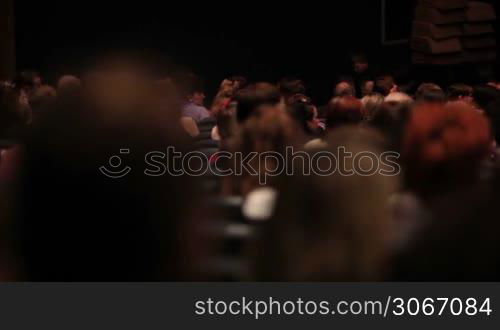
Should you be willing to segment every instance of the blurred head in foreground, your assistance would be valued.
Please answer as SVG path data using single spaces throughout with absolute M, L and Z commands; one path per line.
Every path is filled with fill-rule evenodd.
M 175 177 L 166 173 L 158 176 L 146 175 L 145 169 L 158 170 L 145 162 L 145 155 L 153 151 L 164 151 L 171 145 L 182 149 L 182 142 L 175 133 L 180 131 L 175 120 L 166 119 L 145 77 L 121 72 L 104 74 L 87 90 L 78 107 L 60 108 L 47 115 L 34 131 L 25 148 L 23 166 L 14 216 L 11 220 L 14 254 L 19 261 L 19 279 L 33 281 L 138 281 L 188 279 L 192 271 L 190 260 L 194 260 L 199 240 L 191 241 L 192 236 L 186 232 L 192 227 L 185 202 L 196 203 L 196 195 L 186 177 Z M 172 100 L 170 111 L 172 115 L 180 112 Z M 165 99 L 160 105 L 165 108 Z
M 244 169 L 242 175 L 236 179 L 239 183 L 239 193 L 245 196 L 247 194 L 258 187 L 269 185 L 273 186 L 277 177 L 282 173 L 285 163 L 281 160 L 285 160 L 286 152 L 287 147 L 295 146 L 294 142 L 296 138 L 295 132 L 300 129 L 298 124 L 284 111 L 279 107 L 269 107 L 265 106 L 260 109 L 261 113 L 259 116 L 254 116 L 247 120 L 244 125 L 240 128 L 238 136 L 236 137 L 233 150 L 241 153 L 242 157 L 246 157 L 252 154 L 257 154 L 248 163 L 250 171 Z M 260 181 L 262 178 L 266 178 L 265 182 Z M 268 153 L 268 157 L 263 157 Z
M 238 123 L 242 124 L 247 120 L 253 117 L 261 114 L 262 110 L 271 107 L 278 106 L 282 101 L 280 92 L 278 88 L 272 84 L 260 82 L 246 87 L 238 91 L 235 98 L 237 105 L 237 111 L 236 115 Z
M 309 175 L 302 175 L 301 159 L 296 162 L 295 175 L 282 179 L 274 218 L 262 226 L 262 236 L 254 251 L 255 279 L 265 281 L 372 281 L 381 279 L 388 268 L 393 231 L 386 199 L 397 189 L 397 177 L 377 174 L 361 175 L 362 171 L 372 167 L 374 159 L 369 157 L 353 158 L 345 158 L 336 165 L 348 171 L 356 169 L 355 175 L 343 175 L 339 170 L 334 173 L 318 175 L 317 170 L 327 171 L 332 166 L 327 157 L 322 157 L 317 164 L 318 168 Z M 336 130 L 328 137 L 328 151 L 337 155 L 340 147 L 355 155 L 368 152 L 373 153 L 371 157 L 377 157 L 382 153 L 384 142 L 382 137 L 374 130 L 357 127 L 344 127 Z
M 395 264 L 395 274 L 391 280 L 398 281 L 440 281 L 445 282 L 454 281 L 458 282 L 471 281 L 483 282 L 498 281 L 500 274 L 500 260 L 498 253 L 500 246 L 498 237 L 500 233 L 500 223 L 498 219 L 498 205 L 500 201 L 500 174 L 497 170 L 494 180 L 487 182 L 482 182 L 466 190 L 456 191 L 441 197 L 432 207 L 435 221 L 429 224 L 420 235 L 416 235 L 413 244 L 399 255 Z

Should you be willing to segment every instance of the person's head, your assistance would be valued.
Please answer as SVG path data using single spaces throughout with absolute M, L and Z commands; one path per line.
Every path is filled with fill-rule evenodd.
M 71 97 L 75 96 L 80 92 L 82 85 L 81 80 L 78 78 L 74 76 L 70 75 L 64 75 L 58 80 L 57 87 L 57 94 L 62 98 Z
M 38 88 L 42 85 L 42 80 L 41 76 L 37 72 L 31 71 L 24 71 L 20 73 L 19 73 L 15 79 L 14 81 L 16 88 L 17 88 L 24 91 L 29 94 L 30 93 L 34 90 Z
M 473 101 L 473 89 L 471 86 L 464 84 L 454 84 L 450 86 L 449 87 L 447 91 L 447 96 L 449 101 L 461 101 L 465 102 L 470 103 Z
M 363 118 L 362 109 L 362 105 L 361 101 L 352 96 L 346 96 L 342 97 L 336 97 L 332 99 L 329 103 L 327 107 L 326 117 L 326 121 L 327 129 L 331 130 L 337 127 L 345 125 L 356 125 L 362 122 Z
M 410 113 L 411 102 L 384 102 L 373 115 L 369 123 L 373 127 L 380 131 L 385 137 L 388 143 L 388 146 L 391 151 L 400 151 L 402 140 Z
M 231 76 L 228 80 L 232 81 L 235 91 L 244 88 L 248 85 L 248 79 L 243 76 Z
M 52 87 L 47 85 L 43 85 L 34 92 L 33 93 L 30 98 L 30 103 L 33 113 L 34 118 L 38 117 L 51 110 L 55 106 L 57 99 L 57 94 L 56 90 Z
M 305 85 L 302 80 L 295 78 L 291 77 L 288 77 L 281 79 L 278 84 L 279 89 L 282 96 L 285 102 L 286 104 L 288 100 L 288 99 L 296 94 L 305 94 L 306 90 Z
M 374 92 L 375 82 L 372 80 L 364 80 L 366 81 L 362 81 L 361 88 L 361 90 L 362 96 L 366 96 L 369 95 L 374 94 Z
M 288 102 L 287 109 L 288 112 L 293 119 L 296 120 L 299 125 L 303 130 L 306 135 L 313 135 L 317 132 L 316 121 L 318 115 L 316 107 L 312 104 L 310 99 L 306 95 L 297 94 L 290 98 Z
M 260 82 L 246 87 L 247 88 L 242 89 L 236 94 L 235 99 L 237 103 L 237 120 L 239 124 L 243 123 L 254 115 L 258 115 L 260 106 L 273 106 L 278 105 L 281 101 L 281 96 L 278 88 L 272 84 Z
M 480 164 L 490 154 L 492 139 L 490 125 L 486 117 L 467 104 L 454 102 L 447 105 L 425 103 L 417 106 L 413 111 L 405 132 L 403 147 L 403 158 L 406 164 L 407 181 L 410 187 L 424 196 L 431 194 L 437 194 L 458 188 L 476 181 Z
M 415 101 L 419 103 L 435 103 L 442 104 L 446 102 L 447 100 L 445 93 L 439 85 L 432 83 L 422 83 L 418 88 L 415 94 Z
M 277 177 L 285 164 L 279 161 L 278 157 L 261 157 L 266 153 L 272 153 L 285 157 L 286 153 L 286 148 L 290 146 L 295 146 L 297 126 L 288 113 L 276 106 L 264 105 L 266 109 L 258 116 L 252 116 L 242 124 L 238 131 L 238 136 L 235 140 L 234 147 L 234 151 L 240 152 L 244 158 L 253 153 L 257 153 L 258 157 L 252 157 L 248 163 L 250 169 L 259 174 L 255 176 L 246 169 L 238 179 L 241 183 L 239 188 L 242 195 L 246 195 L 254 189 L 260 186 L 272 186 Z
M 191 225 L 188 213 L 197 199 L 188 177 L 150 176 L 145 174 L 144 155 L 167 145 L 173 145 L 182 150 L 181 136 L 170 139 L 169 134 L 177 122 L 164 120 L 151 91 L 137 80 L 125 81 L 123 75 L 115 78 L 105 76 L 104 92 L 108 98 L 88 99 L 69 109 L 51 112 L 45 120 L 34 128 L 33 134 L 26 142 L 22 172 L 12 222 L 13 253 L 20 262 L 20 279 L 36 281 L 130 281 L 175 280 L 188 278 L 187 256 L 201 241 L 186 232 Z M 184 249 L 179 237 L 190 246 Z
M 369 121 L 381 106 L 384 102 L 384 98 L 381 94 L 375 93 L 372 94 L 364 96 L 361 100 L 362 106 L 362 110 L 363 116 L 365 121 Z
M 500 84 L 499 82 L 491 81 L 493 82 L 489 82 L 487 85 L 495 88 L 499 90 L 500 90 Z
M 351 82 L 353 81 L 346 80 L 342 80 L 336 84 L 334 91 L 334 97 L 353 96 L 353 98 L 356 94 L 355 88 L 353 83 Z
M 193 88 L 190 93 L 188 97 L 188 100 L 196 105 L 201 106 L 205 105 L 204 104 L 205 97 L 206 97 L 203 89 L 201 88 Z
M 380 74 L 375 80 L 375 85 L 372 91 L 384 95 L 382 96 L 386 96 L 393 92 L 397 91 L 397 86 L 395 80 L 393 76 L 389 74 Z
M 205 92 L 204 83 L 202 79 L 197 75 L 191 72 L 181 72 L 174 76 L 173 81 L 177 84 L 178 88 L 188 102 L 194 103 L 196 105 L 202 106 L 205 98 Z
M 277 186 L 278 196 L 273 217 L 260 228 L 262 234 L 253 251 L 254 280 L 265 281 L 374 281 L 383 279 L 390 266 L 390 252 L 394 234 L 387 201 L 390 195 L 396 191 L 398 185 L 396 176 L 385 176 L 376 171 L 367 176 L 363 171 L 373 170 L 376 159 L 383 151 L 383 138 L 375 130 L 359 127 L 344 127 L 337 130 L 327 137 L 328 147 L 325 154 L 336 155 L 346 152 L 355 155 L 362 153 L 370 153 L 369 157 L 352 157 L 335 160 L 327 156 L 320 157 L 315 166 L 316 170 L 308 172 L 307 167 L 309 163 L 297 158 L 294 164 L 294 175 L 283 178 Z M 344 175 L 332 169 L 332 164 L 340 164 L 353 175 Z M 325 172 L 319 175 L 318 169 Z
M 217 94 L 216 98 L 225 97 L 232 97 L 241 89 L 246 87 L 247 85 L 247 79 L 241 76 L 234 76 L 224 79 L 219 87 L 219 90 Z
M 33 84 L 35 89 L 39 88 L 43 86 L 43 80 L 41 76 L 38 72 L 34 72 L 33 77 Z
M 385 97 L 384 102 L 388 103 L 397 104 L 410 104 L 414 103 L 412 97 L 405 93 L 399 92 L 393 92 L 391 93 Z
M 365 54 L 359 53 L 351 56 L 352 65 L 353 67 L 353 71 L 357 73 L 362 73 L 366 72 L 369 66 L 369 63 L 367 58 Z

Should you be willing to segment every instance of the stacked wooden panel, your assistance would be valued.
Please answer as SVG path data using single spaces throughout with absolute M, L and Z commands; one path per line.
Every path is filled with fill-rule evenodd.
M 417 6 L 413 25 L 411 45 L 413 62 L 417 64 L 432 64 L 441 65 L 494 60 L 496 56 L 496 39 L 492 23 L 496 18 L 493 6 L 489 4 L 477 1 L 459 0 L 420 0 Z
M 464 61 L 469 62 L 478 62 L 495 60 L 497 55 L 497 45 L 495 32 L 493 27 L 493 23 L 496 19 L 494 8 L 491 4 L 477 1 L 469 1 L 467 10 L 466 11 L 466 21 L 464 24 L 464 35 L 462 39 L 464 50 Z

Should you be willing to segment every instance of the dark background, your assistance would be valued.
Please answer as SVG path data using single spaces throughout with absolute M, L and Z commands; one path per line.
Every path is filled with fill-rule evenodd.
M 208 90 L 211 94 L 224 77 L 235 74 L 244 75 L 253 80 L 276 80 L 283 76 L 298 76 L 306 81 L 310 87 L 310 93 L 321 103 L 329 97 L 335 78 L 340 74 L 350 69 L 348 58 L 350 52 L 358 50 L 367 52 L 374 66 L 390 70 L 408 70 L 410 61 L 408 45 L 384 47 L 381 43 L 381 0 L 359 0 L 320 2 L 235 1 L 226 3 L 220 2 L 170 1 L 160 2 L 147 0 L 124 2 L 100 0 L 48 1 L 16 0 L 15 4 L 18 69 L 34 69 L 42 72 L 49 82 L 64 73 L 78 73 L 94 64 L 101 55 L 112 52 L 131 51 L 155 55 L 164 62 L 189 67 L 205 79 Z M 389 37 L 398 38 L 409 33 L 414 1 L 388 0 L 388 17 Z M 159 75 L 167 74 L 167 69 L 158 71 Z

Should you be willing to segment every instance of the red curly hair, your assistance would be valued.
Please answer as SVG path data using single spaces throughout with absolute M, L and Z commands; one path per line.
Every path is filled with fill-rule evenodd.
M 352 125 L 359 124 L 363 119 L 362 106 L 363 108 L 362 102 L 356 98 L 352 96 L 344 96 L 342 97 L 336 97 L 332 99 L 329 103 L 327 107 L 326 120 L 328 128 L 333 128 L 344 125 Z
M 485 159 L 490 152 L 492 136 L 489 122 L 481 113 L 464 103 L 454 102 L 447 105 L 433 104 L 422 105 L 415 108 L 409 121 L 403 143 L 403 158 L 406 164 L 408 182 L 412 188 L 422 191 L 436 192 L 452 188 L 454 186 L 469 182 L 475 178 L 481 161 Z

